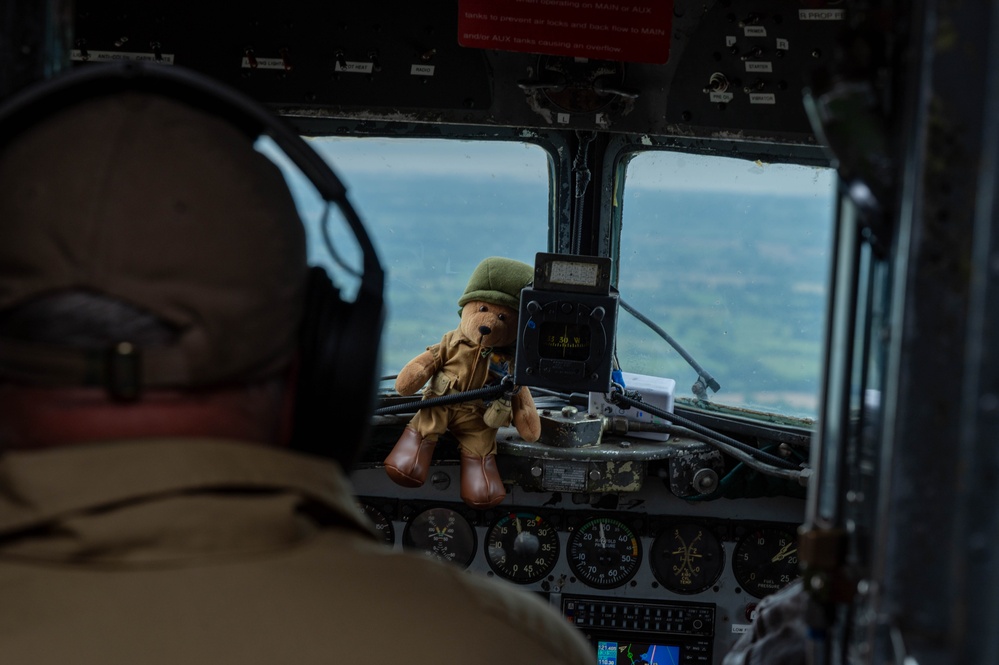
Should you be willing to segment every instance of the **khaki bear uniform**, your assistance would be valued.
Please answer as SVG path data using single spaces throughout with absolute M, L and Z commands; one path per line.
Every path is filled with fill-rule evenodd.
M 424 399 L 482 388 L 495 377 L 488 369 L 499 360 L 508 363 L 512 358 L 481 347 L 457 329 L 444 334 L 441 343 L 427 348 L 434 355 L 435 367 L 439 368 L 424 391 Z M 457 404 L 420 410 L 408 425 L 432 441 L 448 430 L 455 435 L 464 451 L 480 457 L 496 452 L 496 438 L 497 429 L 489 427 L 483 420 L 483 400 L 477 400 Z

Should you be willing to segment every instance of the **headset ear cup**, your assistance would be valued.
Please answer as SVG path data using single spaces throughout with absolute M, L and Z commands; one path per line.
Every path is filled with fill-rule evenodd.
M 300 333 L 300 361 L 296 397 L 292 447 L 302 452 L 333 458 L 347 470 L 352 466 L 368 434 L 380 370 L 378 354 L 382 320 L 381 302 L 371 303 L 362 289 L 354 303 L 344 301 L 323 268 L 311 267 L 308 276 L 305 312 Z
M 322 268 L 310 267 L 307 281 L 305 307 L 299 337 L 299 360 L 298 380 L 295 391 L 295 415 L 292 442 L 292 448 L 309 453 L 331 455 L 333 446 L 329 438 L 331 428 L 319 415 L 324 411 L 331 412 L 335 405 L 330 404 L 328 409 L 323 408 L 324 383 L 329 385 L 334 369 L 331 365 L 335 359 L 328 356 L 330 348 L 336 345 L 337 323 L 343 321 L 343 303 L 335 286 Z

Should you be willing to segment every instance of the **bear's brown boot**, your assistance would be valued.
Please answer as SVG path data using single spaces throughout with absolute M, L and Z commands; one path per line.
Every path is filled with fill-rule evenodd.
M 496 506 L 505 499 L 506 493 L 497 467 L 495 454 L 488 454 L 483 457 L 468 454 L 462 451 L 461 456 L 461 490 L 460 495 L 464 502 L 475 509 L 484 509 Z
M 386 473 L 397 484 L 407 487 L 419 487 L 423 485 L 427 476 L 436 442 L 423 437 L 413 428 L 407 426 L 390 453 L 384 461 Z

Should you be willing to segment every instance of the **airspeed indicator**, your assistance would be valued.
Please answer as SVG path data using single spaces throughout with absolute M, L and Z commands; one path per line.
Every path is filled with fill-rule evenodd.
M 641 542 L 632 529 L 620 520 L 605 517 L 588 520 L 569 537 L 568 550 L 569 565 L 574 574 L 586 584 L 594 588 L 607 589 L 623 585 L 633 577 L 639 568 L 642 560 Z

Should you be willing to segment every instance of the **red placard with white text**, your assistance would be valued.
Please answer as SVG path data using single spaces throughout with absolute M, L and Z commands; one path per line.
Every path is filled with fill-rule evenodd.
M 608 3 L 583 0 L 459 0 L 458 41 L 460 45 L 475 48 L 514 51 L 593 59 L 660 64 L 668 61 L 673 0 L 623 0 Z

